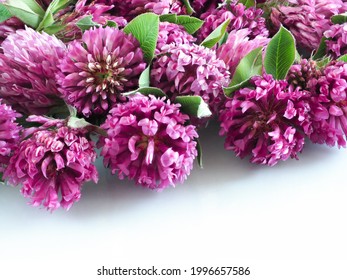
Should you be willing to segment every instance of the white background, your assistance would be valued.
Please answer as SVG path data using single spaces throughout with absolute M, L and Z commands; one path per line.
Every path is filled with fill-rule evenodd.
M 247 159 L 241 160 L 223 149 L 223 139 L 218 136 L 218 127 L 214 124 L 200 134 L 204 151 L 204 169 L 195 168 L 186 183 L 159 193 L 138 187 L 127 181 L 120 181 L 103 169 L 99 158 L 100 181 L 99 185 L 87 184 L 83 189 L 82 199 L 67 212 L 61 209 L 53 213 L 26 205 L 26 199 L 21 196 L 18 188 L 0 186 L 0 279 L 161 279 L 154 277 L 96 276 L 97 269 L 103 266 L 109 267 L 120 266 L 126 268 L 149 267 L 186 269 L 188 273 L 180 277 L 167 277 L 163 279 L 333 279 L 347 279 L 347 186 L 346 182 L 347 166 L 347 150 L 334 149 L 319 145 L 307 144 L 299 161 L 289 160 L 272 168 L 250 164 Z M 207 277 L 189 276 L 190 266 L 249 266 L 251 271 L 251 276 Z

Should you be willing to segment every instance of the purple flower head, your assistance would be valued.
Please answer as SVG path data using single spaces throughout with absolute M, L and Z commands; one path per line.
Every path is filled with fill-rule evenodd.
M 162 52 L 161 50 L 164 46 L 169 45 L 175 46 L 183 44 L 190 44 L 195 42 L 197 38 L 195 38 L 187 32 L 186 31 L 183 26 L 167 22 L 161 22 L 159 26 L 159 31 L 157 44 L 156 49 L 156 54 L 160 54 Z
M 316 49 L 319 45 L 324 32 L 324 31 L 328 30 L 331 25 L 330 19 L 332 15 L 341 13 L 347 10 L 347 4 L 340 0 L 289 0 L 287 5 L 281 5 L 276 8 L 273 8 L 271 15 L 271 20 L 274 26 L 277 28 L 282 24 L 290 30 L 296 39 L 298 45 L 309 51 Z
M 26 114 L 46 114 L 51 108 L 61 104 L 60 94 L 57 88 L 55 77 L 58 71 L 57 67 L 59 59 L 63 58 L 66 50 L 65 45 L 55 37 L 44 33 L 39 33 L 30 28 L 23 30 L 19 30 L 15 33 L 8 36 L 6 40 L 2 43 L 3 54 L 0 54 L 0 65 L 1 69 L 0 78 L 0 96 L 6 103 L 11 105 L 16 111 Z
M 225 104 L 225 108 L 221 110 L 220 115 L 221 128 L 220 135 L 226 136 L 225 147 L 228 150 L 232 150 L 241 158 L 251 154 L 251 162 L 261 164 L 274 165 L 280 160 L 286 160 L 290 157 L 297 158 L 297 153 L 302 151 L 304 143 L 304 135 L 299 131 L 303 126 L 307 126 L 309 106 L 305 101 L 301 100 L 304 96 L 305 92 L 295 89 L 285 81 L 275 81 L 271 75 L 265 75 L 262 77 L 254 77 L 251 81 L 253 88 L 245 88 L 235 92 L 234 96 Z
M 17 113 L 9 106 L 5 104 L 2 104 L 2 100 L 0 98 L 0 173 L 2 173 L 7 165 L 12 154 L 16 149 L 19 142 L 21 127 L 16 121 L 17 118 L 21 117 L 21 115 Z
M 197 154 L 196 142 L 195 139 L 198 135 L 194 126 L 185 124 L 188 119 L 187 115 L 181 113 L 177 104 L 172 104 L 169 100 L 161 99 L 157 99 L 152 96 L 147 97 L 142 95 L 132 96 L 127 103 L 117 104 L 110 112 L 105 123 L 102 127 L 107 131 L 108 137 L 101 139 L 99 144 L 103 147 L 101 154 L 104 158 L 104 164 L 111 169 L 113 174 L 117 173 L 120 179 L 127 177 L 134 180 L 138 184 L 151 189 L 162 189 L 185 180 L 193 167 L 193 162 Z
M 151 74 L 151 79 L 153 86 L 160 88 L 173 100 L 179 95 L 196 95 L 200 96 L 209 104 L 211 109 L 214 110 L 224 98 L 223 87 L 228 85 L 230 80 L 230 75 L 224 62 L 217 58 L 215 51 L 204 47 L 193 44 L 184 44 L 175 46 L 167 45 L 161 48 L 163 53 L 153 63 Z
M 208 35 L 227 19 L 230 19 L 230 23 L 227 30 L 229 32 L 236 30 L 245 29 L 249 29 L 248 37 L 252 39 L 259 35 L 266 37 L 269 35 L 268 31 L 265 24 L 265 19 L 261 16 L 263 15 L 263 11 L 254 7 L 246 8 L 243 4 L 239 3 L 233 3 L 228 4 L 224 4 L 220 9 L 213 9 L 201 15 L 201 17 L 205 22 L 201 28 L 198 32 L 198 37 L 199 41 L 203 41 Z
M 92 20 L 96 23 L 101 25 L 105 25 L 108 21 L 112 21 L 116 22 L 119 27 L 123 27 L 127 24 L 127 20 L 120 16 L 115 16 L 111 15 L 112 10 L 114 7 L 114 5 L 110 5 L 97 0 L 92 2 L 87 0 L 78 0 L 74 8 L 69 7 L 59 12 L 56 17 L 65 27 L 63 30 L 57 33 L 58 37 L 65 41 L 71 41 L 75 39 L 80 39 L 83 33 L 76 23 L 86 16 L 92 16 Z
M 92 181 L 97 182 L 98 178 L 97 170 L 93 164 L 96 158 L 93 142 L 89 139 L 86 133 L 83 129 L 72 129 L 61 123 L 57 127 L 48 129 L 38 130 L 30 137 L 20 143 L 18 148 L 10 159 L 10 163 L 5 171 L 4 176 L 10 184 L 17 185 L 22 185 L 21 191 L 24 196 L 30 198 L 32 206 L 38 206 L 42 205 L 49 210 L 54 210 L 60 207 L 68 209 L 76 202 L 80 199 L 82 186 L 85 182 Z M 30 120 L 41 121 L 42 118 L 34 118 Z
M 232 76 L 241 59 L 245 57 L 248 53 L 255 49 L 259 47 L 263 47 L 267 45 L 270 39 L 266 37 L 261 36 L 257 36 L 253 39 L 251 39 L 247 36 L 251 33 L 249 29 L 242 29 L 240 30 L 236 30 L 231 32 L 228 37 L 227 42 L 217 49 L 217 56 L 224 61 L 229 68 L 231 75 Z
M 347 54 L 347 23 L 343 23 L 345 24 L 331 26 L 330 29 L 324 32 L 324 36 L 329 39 L 326 41 L 327 49 L 327 50 L 331 57 L 335 59 L 342 55 L 343 55 Z
M 321 144 L 325 143 L 330 146 L 338 145 L 340 147 L 346 147 L 347 123 L 347 63 L 341 62 L 333 62 L 323 69 L 320 76 L 312 78 L 308 83 L 312 96 L 311 101 L 312 112 L 311 110 L 313 131 L 309 138 L 315 143 Z
M 137 88 L 139 76 L 145 68 L 146 64 L 143 59 L 143 54 L 138 42 L 132 35 L 128 35 L 118 29 L 108 27 L 91 29 L 84 33 L 81 41 L 73 41 L 69 46 L 67 54 L 61 61 L 59 66 L 62 73 L 58 78 L 58 82 L 62 89 L 62 93 L 67 102 L 77 108 L 79 112 L 86 116 L 105 114 L 116 103 L 122 99 L 120 93 L 129 91 Z

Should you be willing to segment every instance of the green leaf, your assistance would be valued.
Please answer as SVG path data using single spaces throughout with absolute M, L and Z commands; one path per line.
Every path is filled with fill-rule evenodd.
M 35 0 L 17 1 L 19 0 L 7 0 L 7 2 L 2 4 L 8 9 L 8 10 L 12 15 L 18 18 L 26 24 L 36 29 L 39 25 L 40 23 L 43 19 L 45 12 L 40 5 L 37 4 Z
M 0 172 L 0 183 L 4 183 L 3 177 L 3 173 Z
M 182 1 L 186 8 L 187 13 L 190 15 L 194 13 L 195 12 L 192 6 L 191 5 L 189 0 L 182 0 Z
M 181 108 L 182 112 L 186 113 L 186 114 L 200 118 L 207 117 L 211 116 L 212 114 L 209 108 L 207 103 L 199 96 L 180 96 L 176 98 L 174 102 L 177 103 L 181 104 Z
M 164 15 L 160 15 L 159 18 L 161 22 L 164 22 L 177 23 L 177 14 L 162 14 Z
M 153 13 L 145 13 L 140 15 L 135 18 L 123 29 L 126 34 L 131 34 L 138 40 L 143 51 L 145 60 L 149 63 L 153 59 L 158 37 L 159 27 L 159 16 Z
M 49 6 L 48 7 L 44 15 L 43 20 L 42 20 L 37 28 L 39 31 L 50 26 L 54 23 L 54 20 L 53 15 L 57 12 L 66 7 L 72 1 L 70 0 L 53 0 Z
M 258 47 L 247 54 L 240 62 L 236 68 L 231 82 L 230 85 L 236 85 L 243 82 L 256 75 L 260 75 L 262 70 L 262 47 Z
M 139 78 L 139 88 L 145 87 L 149 87 L 150 85 L 150 66 L 148 66 L 141 74 Z
M 250 85 L 250 79 L 248 79 L 238 84 L 231 86 L 223 88 L 224 92 L 225 95 L 229 97 L 231 97 L 232 93 L 233 93 L 238 90 L 244 88 L 250 87 L 251 83 Z
M 109 27 L 118 28 L 118 24 L 116 22 L 109 20 L 107 20 L 106 25 L 105 23 L 104 27 L 109 26 Z
M 76 129 L 83 128 L 92 125 L 84 119 L 79 118 L 72 116 L 70 118 L 69 116 L 68 124 L 67 122 L 68 127 Z
M 326 56 L 318 60 L 316 60 L 316 65 L 318 69 L 324 68 L 327 65 L 331 62 L 331 58 L 328 56 Z
M 124 93 L 122 93 L 123 96 L 127 96 L 132 95 L 138 93 L 140 93 L 147 96 L 149 95 L 153 95 L 157 97 L 167 97 L 167 96 L 161 89 L 154 87 L 141 87 L 143 88 L 139 88 L 136 90 Z
M 312 58 L 313 60 L 317 60 L 322 58 L 326 55 L 327 49 L 326 41 L 328 40 L 327 38 L 323 36 L 322 38 L 319 46 Z
M 342 56 L 337 59 L 339 61 L 347 62 L 347 54 L 346 54 Z
M 94 16 L 90 15 L 83 18 L 76 23 L 77 27 L 81 29 L 83 32 L 90 29 L 90 28 L 94 27 L 98 27 L 101 25 L 97 23 L 96 23 L 92 20 Z
M 192 17 L 187 15 L 181 15 L 177 16 L 176 14 L 168 14 L 166 15 L 162 15 L 159 17 L 161 22 L 168 22 L 180 25 L 184 27 L 186 31 L 190 34 L 194 34 L 198 29 L 200 29 L 204 22 L 196 17 Z
M 54 14 L 61 10 L 65 8 L 72 2 L 74 1 L 71 0 L 58 0 L 53 2 L 55 2 L 53 5 L 53 3 L 51 4 L 52 6 L 51 12 Z
M 177 24 L 182 25 L 189 34 L 193 34 L 199 29 L 200 29 L 204 22 L 204 21 L 201 20 L 197 18 L 188 16 L 186 15 L 179 15 L 181 16 L 177 16 Z
M 129 92 L 121 93 L 122 96 L 129 96 L 133 95 L 137 93 L 141 93 L 141 94 L 146 96 L 151 95 L 152 95 L 159 98 L 164 97 L 168 98 L 167 97 L 167 96 L 160 88 L 152 87 L 143 87 Z
M 228 26 L 230 22 L 230 19 L 227 19 L 220 25 L 207 37 L 204 40 L 201 44 L 203 46 L 209 48 L 211 48 L 221 40 L 225 34 Z
M 295 59 L 295 40 L 292 34 L 287 30 L 282 25 L 280 29 L 276 34 L 271 40 L 268 45 L 265 56 L 264 65 L 265 69 L 267 73 L 272 75 L 277 80 L 285 79 L 286 76 Z
M 141 87 L 143 88 L 139 88 L 136 92 L 138 92 L 142 94 L 147 96 L 148 95 L 153 95 L 157 97 L 167 97 L 167 96 L 161 89 L 154 87 Z
M 253 7 L 257 4 L 256 3 L 254 0 L 239 0 L 238 3 L 242 3 L 244 5 L 248 8 Z
M 43 19 L 40 23 L 38 27 L 37 28 L 38 32 L 39 31 L 52 25 L 54 22 L 53 14 L 48 12 L 47 11 Z
M 0 3 L 0 23 L 1 23 L 12 17 L 11 13 L 8 10 L 4 5 Z
M 28 9 L 34 12 L 39 15 L 43 16 L 45 12 L 41 6 L 34 0 L 12 0 L 6 0 L 6 1 L 4 4 L 4 5 L 14 7 L 19 7 L 24 9 Z
M 224 88 L 225 95 L 229 96 L 235 91 L 247 85 L 251 77 L 257 75 L 261 75 L 262 71 L 262 46 L 253 50 L 244 57 L 237 66 L 230 84 L 227 88 Z
M 347 13 L 342 13 L 344 14 L 333 15 L 331 18 L 332 23 L 337 24 L 342 24 L 347 22 Z
M 201 143 L 198 138 L 197 140 L 196 138 L 197 146 L 198 153 L 197 158 L 198 164 L 200 168 L 203 168 L 202 153 L 202 148 Z
M 224 35 L 219 41 L 218 44 L 220 46 L 226 43 L 228 39 L 229 35 L 228 31 L 227 33 L 226 31 Z
M 52 35 L 57 33 L 64 29 L 66 26 L 67 25 L 54 24 L 44 28 L 44 31 L 48 34 Z

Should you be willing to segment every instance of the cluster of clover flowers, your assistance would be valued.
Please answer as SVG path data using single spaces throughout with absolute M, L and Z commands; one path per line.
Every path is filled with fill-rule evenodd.
M 200 154 L 198 131 L 206 126 L 211 118 L 216 118 L 220 125 L 220 135 L 225 137 L 225 149 L 234 151 L 239 158 L 249 157 L 251 162 L 271 166 L 291 158 L 297 158 L 307 140 L 331 146 L 346 147 L 347 121 L 347 2 L 342 0 L 237 1 L 121 0 L 30 0 L 24 1 L 0 0 L 0 179 L 20 188 L 23 195 L 29 198 L 31 204 L 53 210 L 62 207 L 68 210 L 81 196 L 81 188 L 86 181 L 98 182 L 98 173 L 94 164 L 98 147 L 105 166 L 121 179 L 127 178 L 147 188 L 158 190 L 181 183 L 187 178 Z

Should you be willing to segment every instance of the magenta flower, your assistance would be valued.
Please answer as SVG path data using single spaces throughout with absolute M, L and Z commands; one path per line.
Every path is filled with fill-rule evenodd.
M 342 55 L 343 55 L 347 54 L 347 23 L 345 23 L 341 25 L 334 25 L 330 27 L 330 29 L 325 32 L 324 31 L 324 36 L 329 39 L 326 41 L 327 49 L 328 53 L 335 59 Z
M 128 35 L 118 29 L 108 27 L 102 28 L 90 29 L 84 33 L 81 41 L 75 41 L 70 44 L 66 56 L 61 61 L 59 66 L 62 72 L 57 79 L 62 89 L 62 93 L 67 102 L 77 108 L 79 112 L 86 116 L 105 114 L 115 104 L 122 99 L 119 93 L 130 91 L 136 89 L 138 85 L 138 79 L 140 75 L 145 68 L 146 64 L 143 59 L 143 54 L 138 42 L 132 35 Z
M 33 135 L 20 143 L 18 148 L 12 157 L 4 175 L 10 184 L 16 185 L 21 184 L 22 186 L 21 191 L 24 196 L 30 198 L 32 206 L 38 206 L 42 205 L 49 210 L 55 210 L 60 207 L 68 209 L 81 198 L 81 190 L 83 183 L 93 180 L 96 183 L 98 179 L 97 171 L 93 163 L 96 158 L 93 143 L 87 136 L 85 131 L 81 129 L 71 129 L 62 123 L 56 128 L 45 129 L 36 131 Z
M 21 127 L 16 121 L 21 115 L 17 113 L 9 106 L 5 104 L 2 104 L 2 100 L 0 98 L 0 173 L 2 173 L 7 165 L 12 154 L 16 149 L 19 142 Z
M 101 154 L 104 158 L 104 165 L 112 170 L 113 174 L 117 173 L 120 179 L 127 177 L 134 180 L 138 184 L 151 189 L 163 189 L 170 185 L 174 186 L 178 182 L 183 182 L 187 177 L 193 167 L 193 162 L 197 154 L 196 142 L 195 140 L 198 136 L 194 126 L 185 124 L 188 119 L 188 115 L 182 114 L 179 110 L 179 105 L 173 104 L 169 101 L 165 101 L 165 98 L 157 99 L 153 96 L 147 97 L 140 95 L 132 97 L 127 103 L 121 104 L 117 104 L 110 112 L 105 123 L 102 127 L 107 131 L 108 137 L 101 139 L 99 144 L 102 148 Z
M 298 45 L 310 51 L 317 48 L 323 35 L 324 31 L 328 30 L 331 25 L 330 19 L 332 15 L 342 13 L 347 10 L 347 4 L 340 0 L 289 0 L 289 5 L 281 5 L 273 9 L 271 15 L 271 21 L 277 29 L 282 24 L 289 29 L 297 40 Z
M 340 147 L 346 147 L 347 125 L 347 63 L 341 62 L 333 62 L 323 69 L 321 75 L 308 81 L 308 86 L 312 94 L 311 101 L 312 112 L 311 110 L 313 131 L 309 138 L 315 143 L 321 144 L 325 143 L 330 146 L 338 145 Z
M 183 44 L 190 44 L 195 42 L 197 38 L 195 38 L 187 32 L 186 31 L 183 26 L 167 22 L 160 22 L 159 27 L 159 31 L 157 44 L 156 49 L 156 54 L 160 54 L 162 52 L 161 50 L 164 46 L 169 45 L 175 46 Z
M 226 4 L 226 3 L 219 9 L 213 9 L 201 15 L 201 17 L 205 22 L 201 28 L 198 32 L 198 37 L 199 41 L 203 41 L 208 35 L 227 19 L 230 19 L 230 23 L 227 30 L 229 32 L 234 30 L 247 29 L 249 30 L 248 38 L 252 39 L 259 35 L 265 37 L 269 34 L 265 24 L 265 19 L 261 16 L 263 15 L 263 11 L 254 7 L 246 8 L 243 4 L 239 3 L 234 3 Z
M 18 30 L 16 33 L 9 35 L 2 45 L 4 54 L 0 54 L 0 65 L 1 69 L 0 78 L 0 96 L 18 112 L 26 114 L 47 114 L 51 108 L 62 104 L 61 96 L 57 88 L 55 77 L 58 71 L 57 66 L 59 59 L 63 58 L 66 50 L 65 45 L 55 37 L 44 33 L 39 33 L 30 28 L 23 30 Z
M 56 35 L 64 41 L 70 41 L 76 39 L 80 39 L 83 33 L 76 23 L 86 16 L 92 16 L 92 20 L 96 23 L 101 25 L 105 25 L 109 21 L 113 21 L 117 23 L 118 27 L 123 27 L 127 24 L 127 20 L 124 17 L 111 15 L 112 10 L 115 6 L 104 3 L 104 1 L 97 0 L 90 3 L 90 1 L 86 0 L 78 0 L 74 8 L 69 7 L 61 11 L 55 16 L 65 27 L 62 31 L 58 32 Z
M 224 109 L 221 110 L 220 115 L 221 128 L 220 133 L 221 136 L 226 136 L 225 145 L 225 149 L 234 151 L 236 155 L 242 158 L 251 154 L 251 162 L 261 164 L 266 164 L 272 166 L 281 160 L 286 160 L 290 157 L 297 158 L 297 153 L 302 151 L 304 143 L 304 134 L 300 131 L 303 125 L 310 120 L 308 119 L 309 105 L 302 99 L 306 92 L 295 89 L 285 81 L 275 81 L 271 75 L 265 75 L 262 77 L 255 77 L 251 80 L 253 88 L 245 88 L 235 92 L 232 98 L 227 101 Z
M 197 95 L 202 97 L 210 106 L 211 110 L 215 110 L 224 98 L 223 87 L 228 85 L 230 80 L 227 67 L 223 61 L 217 58 L 215 51 L 204 47 L 193 44 L 184 44 L 175 46 L 167 45 L 162 47 L 162 53 L 153 63 L 151 74 L 151 81 L 153 85 L 160 88 L 173 100 L 179 95 Z
M 259 35 L 252 39 L 249 38 L 250 30 L 248 29 L 242 29 L 240 30 L 232 31 L 229 35 L 226 43 L 220 46 L 217 50 L 217 56 L 224 61 L 229 68 L 231 75 L 232 76 L 241 59 L 245 57 L 248 53 L 255 49 L 259 47 L 265 47 L 268 43 L 270 39 Z

